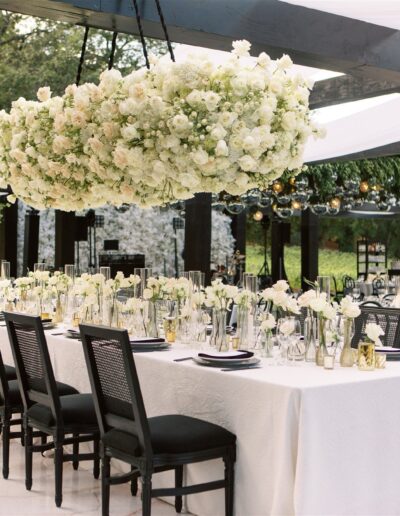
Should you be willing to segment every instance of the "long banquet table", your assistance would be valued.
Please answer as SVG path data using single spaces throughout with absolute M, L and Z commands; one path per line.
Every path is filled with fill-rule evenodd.
M 235 484 L 235 512 L 236 516 L 293 515 L 400 515 L 400 363 L 390 362 L 385 370 L 362 372 L 354 368 L 328 371 L 307 363 L 290 366 L 273 366 L 268 359 L 263 359 L 263 369 L 225 373 L 218 369 L 201 367 L 191 361 L 173 362 L 174 358 L 188 356 L 195 351 L 176 344 L 170 351 L 135 354 L 146 407 L 149 416 L 171 413 L 187 414 L 222 425 L 237 435 L 237 456 Z M 89 383 L 80 342 L 53 335 L 46 331 L 51 358 L 57 379 L 74 385 L 82 392 L 89 392 Z M 223 491 L 188 496 L 188 511 L 203 516 L 224 515 Z M 222 460 L 188 466 L 187 483 L 218 478 L 223 474 Z M 13 363 L 5 327 L 0 327 L 0 348 L 6 363 Z M 165 485 L 167 474 L 163 473 L 159 481 Z

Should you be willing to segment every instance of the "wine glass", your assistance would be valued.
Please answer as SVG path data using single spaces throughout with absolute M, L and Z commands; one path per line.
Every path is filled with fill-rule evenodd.
M 356 285 L 352 290 L 352 296 L 354 301 L 357 302 L 359 300 L 361 293 L 359 285 Z

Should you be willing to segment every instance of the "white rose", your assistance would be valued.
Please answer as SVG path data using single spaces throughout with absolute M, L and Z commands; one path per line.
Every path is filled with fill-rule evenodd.
M 228 156 L 229 154 L 229 150 L 225 140 L 219 140 L 216 146 L 215 150 L 215 154 L 218 156 Z
M 208 162 L 209 158 L 208 154 L 205 150 L 201 149 L 200 149 L 196 151 L 191 153 L 191 157 L 196 164 L 200 166 L 204 165 Z
M 313 311 L 318 312 L 318 313 L 323 312 L 326 307 L 327 303 L 326 299 L 326 295 L 321 294 L 319 295 L 309 301 L 309 306 Z
M 284 336 L 288 336 L 293 333 L 293 332 L 295 328 L 292 320 L 286 320 L 280 325 L 279 330 Z
M 40 100 L 38 101 L 44 102 L 50 99 L 51 95 L 51 91 L 49 87 L 42 87 L 38 89 L 37 94 L 37 98 Z
M 278 280 L 273 286 L 272 288 L 277 291 L 282 291 L 286 292 L 289 288 L 289 285 L 287 281 L 285 280 Z
M 232 43 L 232 47 L 233 47 L 232 53 L 240 57 L 246 57 L 250 55 L 249 53 L 251 46 L 251 44 L 246 40 L 237 40 Z
M 372 323 L 368 323 L 365 327 L 365 332 L 368 338 L 372 341 L 378 346 L 382 345 L 382 344 L 379 338 L 380 336 L 384 335 L 384 331 L 383 330 L 378 324 Z
M 248 155 L 243 155 L 242 157 L 238 159 L 238 162 L 242 170 L 255 172 L 257 169 L 257 164 L 256 160 L 252 157 Z

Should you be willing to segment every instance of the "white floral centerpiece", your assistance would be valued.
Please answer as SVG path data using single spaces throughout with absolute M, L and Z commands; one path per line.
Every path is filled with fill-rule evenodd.
M 115 69 L 102 72 L 99 84 L 69 85 L 61 97 L 52 97 L 49 87 L 40 88 L 37 94 L 39 101 L 28 101 L 22 98 L 14 102 L 9 113 L 0 111 L 0 186 L 11 185 L 13 192 L 10 201 L 17 197 L 36 209 L 51 207 L 67 211 L 112 204 L 133 203 L 147 207 L 192 197 L 196 192 L 227 192 L 236 196 L 254 188 L 264 188 L 286 170 L 297 171 L 302 167 L 304 147 L 309 135 L 319 133 L 311 120 L 308 102 L 310 85 L 304 78 L 287 73 L 293 63 L 287 55 L 274 62 L 264 53 L 260 54 L 255 64 L 249 64 L 250 42 L 234 42 L 230 60 L 223 64 L 215 64 L 206 56 L 190 56 L 181 63 L 153 58 L 150 70 L 139 69 L 124 77 Z
M 217 279 L 212 282 L 211 286 L 206 287 L 205 292 L 205 298 L 204 302 L 206 306 L 213 309 L 213 332 L 211 336 L 210 342 L 217 350 L 222 351 L 227 350 L 227 338 L 226 334 L 227 312 L 238 293 L 238 288 L 234 286 L 223 284 L 221 279 Z

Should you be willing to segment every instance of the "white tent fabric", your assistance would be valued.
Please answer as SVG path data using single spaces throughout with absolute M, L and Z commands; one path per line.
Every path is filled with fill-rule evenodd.
M 400 30 L 400 4 L 399 0 L 284 0 L 285 2 L 339 15 L 364 21 Z
M 394 94 L 383 97 L 379 97 L 378 105 L 371 105 L 373 99 L 324 108 L 315 111 L 315 120 L 321 123 L 326 129 L 327 133 L 325 139 L 308 139 L 304 156 L 306 163 L 349 154 L 393 143 L 400 140 L 400 94 Z M 366 108 L 359 110 L 355 109 L 355 104 L 364 104 Z M 331 120 L 324 112 L 330 110 Z M 338 116 L 338 112 L 342 114 L 342 116 Z

